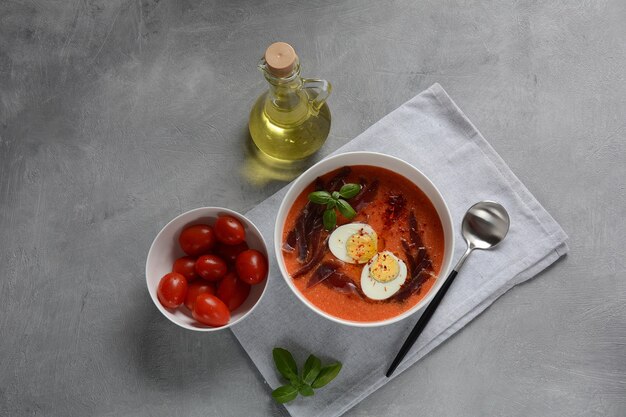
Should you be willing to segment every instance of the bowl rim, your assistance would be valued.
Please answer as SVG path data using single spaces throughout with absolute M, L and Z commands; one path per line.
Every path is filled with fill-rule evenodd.
M 421 310 L 430 303 L 452 269 L 452 259 L 454 255 L 455 243 L 455 228 L 449 208 L 442 194 L 435 184 L 420 170 L 408 162 L 394 156 L 379 152 L 365 151 L 353 151 L 336 154 L 320 160 L 295 179 L 284 196 L 277 212 L 274 233 L 274 249 L 279 271 L 290 289 L 304 305 L 322 317 L 337 323 L 353 327 L 361 327 L 365 328 L 386 326 L 400 321 Z M 357 155 L 362 156 L 372 156 L 386 158 L 393 163 L 400 164 L 415 172 L 430 185 L 442 204 L 443 213 L 435 206 L 437 212 L 444 228 L 444 237 L 446 232 L 443 216 L 447 217 L 449 223 L 450 245 L 449 250 L 447 250 L 448 241 L 444 242 L 444 255 L 449 252 L 450 256 L 444 262 L 435 282 L 428 292 L 419 302 L 409 309 L 398 315 L 387 319 L 370 322 L 354 321 L 340 318 L 327 313 L 310 302 L 295 286 L 284 264 L 282 249 L 282 237 L 285 221 L 290 208 L 285 207 L 288 200 L 295 199 L 314 178 L 304 184 L 305 179 L 322 164 L 327 164 L 335 160 Z M 413 181 L 407 178 L 410 181 L 426 194 L 426 192 Z M 354 163 L 345 165 L 369 165 L 366 163 Z M 431 196 L 427 194 L 428 199 L 435 205 Z M 331 171 L 327 171 L 315 176 L 323 175 Z M 372 162 L 370 166 L 379 166 Z M 331 169 L 337 170 L 340 166 Z M 391 169 L 384 166 L 380 168 Z
M 227 329 L 248 317 L 261 301 L 267 290 L 268 284 L 271 274 L 271 266 L 268 261 L 268 271 L 263 289 L 257 301 L 251 306 L 249 310 L 236 320 L 220 327 L 195 327 L 182 323 L 178 322 L 164 312 L 168 310 L 159 302 L 155 291 L 154 295 L 150 290 L 151 285 L 148 278 L 148 264 L 151 258 L 154 246 L 166 229 L 181 218 L 198 213 L 204 213 L 208 211 L 223 212 L 238 219 L 242 219 L 258 236 L 262 246 L 259 250 L 263 251 L 265 256 L 269 259 L 269 253 L 267 243 L 264 237 L 258 228 L 252 221 L 242 214 L 231 209 L 217 206 L 205 206 L 186 211 L 175 217 L 162 227 L 153 240 L 146 257 L 145 270 L 145 275 L 146 287 L 153 302 L 161 314 L 173 323 L 182 328 L 189 330 L 203 332 L 214 332 Z M 195 218 L 203 217 L 203 214 L 198 214 Z M 189 223 L 196 220 L 190 219 Z

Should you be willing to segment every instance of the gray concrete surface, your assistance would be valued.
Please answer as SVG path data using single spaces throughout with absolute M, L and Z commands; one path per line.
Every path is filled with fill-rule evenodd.
M 332 133 L 318 158 L 344 144 L 382 116 L 434 82 L 441 83 L 521 179 L 570 234 L 571 254 L 530 283 L 511 291 L 475 321 L 424 360 L 346 414 L 350 416 L 626 416 L 626 221 L 626 77 L 626 3 L 622 0 L 582 1 L 438 1 L 266 1 L 106 0 L 8 1 L 0 3 L 0 416 L 267 416 L 285 412 L 270 400 L 268 389 L 230 333 L 212 335 L 191 333 L 175 327 L 160 315 L 147 295 L 144 282 L 144 259 L 152 239 L 165 222 L 183 211 L 203 205 L 222 205 L 244 212 L 284 185 L 291 173 L 264 170 L 245 148 L 248 110 L 266 85 L 254 65 L 271 40 L 287 40 L 297 48 L 306 75 L 326 78 L 334 83 Z

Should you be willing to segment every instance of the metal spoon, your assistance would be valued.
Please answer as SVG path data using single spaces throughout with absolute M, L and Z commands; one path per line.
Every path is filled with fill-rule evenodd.
M 466 212 L 462 224 L 462 234 L 467 244 L 467 249 L 432 300 L 407 338 L 385 375 L 389 378 L 413 345 L 427 324 L 455 278 L 458 272 L 471 252 L 475 249 L 487 250 L 492 248 L 502 241 L 508 232 L 510 221 L 508 213 L 502 205 L 491 201 L 482 201 L 474 205 Z

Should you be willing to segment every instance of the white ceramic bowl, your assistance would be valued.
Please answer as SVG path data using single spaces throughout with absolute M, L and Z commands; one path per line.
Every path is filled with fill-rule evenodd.
M 196 321 L 186 307 L 182 306 L 176 309 L 165 308 L 159 301 L 157 297 L 157 289 L 160 279 L 167 273 L 171 272 L 173 263 L 178 258 L 186 255 L 179 246 L 178 239 L 181 232 L 186 226 L 197 224 L 207 224 L 212 226 L 219 215 L 229 215 L 238 219 L 244 225 L 247 243 L 251 249 L 256 249 L 267 257 L 268 253 L 266 244 L 261 234 L 254 224 L 242 215 L 229 209 L 217 207 L 204 207 L 185 212 L 172 220 L 160 231 L 154 240 L 149 251 L 146 262 L 146 280 L 149 293 L 154 303 L 161 313 L 175 324 L 187 329 L 207 332 L 223 330 L 242 320 L 252 311 L 263 295 L 270 275 L 261 283 L 252 286 L 249 296 L 242 305 L 231 313 L 231 320 L 227 325 L 220 327 L 212 327 L 204 325 Z
M 436 187 L 423 173 L 403 160 L 385 154 L 370 152 L 351 152 L 336 155 L 323 160 L 314 165 L 295 180 L 285 196 L 278 211 L 274 235 L 275 251 L 280 271 L 283 277 L 295 295 L 307 306 L 321 316 L 338 323 L 359 327 L 373 327 L 391 324 L 399 321 L 423 309 L 429 303 L 443 283 L 451 269 L 454 249 L 454 230 L 450 213 L 445 201 Z M 433 204 L 440 218 L 444 233 L 444 253 L 441 270 L 435 283 L 426 296 L 412 308 L 399 315 L 389 319 L 372 322 L 361 322 L 346 320 L 330 315 L 317 307 L 305 298 L 293 283 L 284 263 L 282 248 L 282 241 L 284 225 L 288 213 L 294 202 L 304 189 L 318 177 L 344 166 L 353 166 L 356 165 L 367 165 L 381 167 L 396 172 L 416 184 L 427 196 Z

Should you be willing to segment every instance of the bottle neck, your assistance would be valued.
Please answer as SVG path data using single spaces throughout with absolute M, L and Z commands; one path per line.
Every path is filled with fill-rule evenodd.
M 296 66 L 292 74 L 285 77 L 276 77 L 267 71 L 264 72 L 265 77 L 269 84 L 269 97 L 273 105 L 279 108 L 288 109 L 296 107 L 300 102 L 302 98 L 300 93 L 303 87 L 299 66 Z
M 265 105 L 265 110 L 266 116 L 272 120 L 274 124 L 287 126 L 299 123 L 307 119 L 310 115 L 309 110 L 308 94 L 303 87 L 303 81 L 300 75 L 300 67 L 297 62 L 292 73 L 283 77 L 277 77 L 272 74 L 261 60 L 260 68 L 269 84 L 269 89 Z

